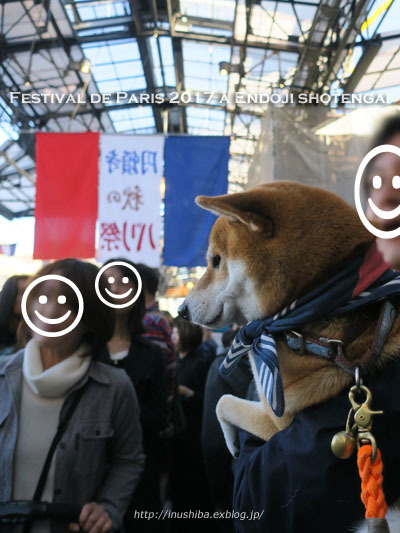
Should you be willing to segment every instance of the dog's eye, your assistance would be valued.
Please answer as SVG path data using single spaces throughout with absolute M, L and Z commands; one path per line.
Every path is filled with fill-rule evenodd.
M 213 268 L 218 268 L 220 264 L 221 260 L 221 256 L 217 255 L 216 255 L 212 257 L 212 264 Z

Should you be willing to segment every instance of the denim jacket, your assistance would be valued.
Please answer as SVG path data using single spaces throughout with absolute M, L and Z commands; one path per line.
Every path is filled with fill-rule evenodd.
M 145 458 L 142 449 L 142 433 L 139 420 L 139 408 L 135 392 L 130 380 L 122 370 L 92 361 L 86 374 L 70 391 L 61 409 L 60 418 L 63 416 L 74 392 L 82 387 L 85 389 L 71 418 L 68 427 L 56 449 L 53 497 L 53 503 L 67 503 L 80 506 L 93 501 L 103 505 L 110 515 L 115 529 L 122 527 L 122 520 L 142 472 Z M 22 366 L 24 349 L 14 355 L 0 357 L 0 501 L 12 500 L 13 462 L 17 439 L 19 410 L 22 390 Z M 57 533 L 66 529 L 52 523 L 51 532 Z M 49 442 L 42 445 L 50 448 Z

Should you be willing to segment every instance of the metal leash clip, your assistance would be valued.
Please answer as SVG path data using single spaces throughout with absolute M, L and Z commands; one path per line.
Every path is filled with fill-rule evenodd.
M 351 388 L 349 392 L 349 399 L 352 406 L 347 417 L 346 430 L 335 434 L 332 440 L 331 445 L 332 452 L 339 458 L 344 459 L 351 457 L 357 445 L 357 450 L 364 444 L 370 443 L 372 447 L 372 452 L 371 461 L 374 462 L 377 454 L 377 447 L 375 439 L 371 432 L 372 426 L 372 416 L 385 413 L 382 411 L 374 411 L 371 409 L 372 395 L 370 390 L 359 382 Z M 356 396 L 363 392 L 365 396 L 364 402 L 360 403 L 356 400 Z M 353 424 L 350 423 L 353 417 Z
M 376 458 L 377 452 L 376 440 L 375 439 L 371 432 L 372 426 L 372 415 L 383 415 L 384 411 L 374 411 L 371 409 L 372 395 L 370 390 L 365 385 L 360 385 L 359 389 L 365 393 L 366 397 L 365 401 L 360 405 L 355 399 L 355 395 L 359 392 L 356 385 L 350 389 L 349 398 L 352 405 L 352 409 L 354 410 L 354 426 L 356 426 L 357 436 L 356 435 L 357 448 L 359 449 L 361 445 L 369 443 L 372 447 L 372 452 L 371 461 L 374 462 Z

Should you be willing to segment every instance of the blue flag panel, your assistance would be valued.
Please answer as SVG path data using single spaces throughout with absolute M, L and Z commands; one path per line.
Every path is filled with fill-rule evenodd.
M 163 265 L 185 267 L 206 266 L 206 260 L 205 255 L 207 250 L 209 233 L 216 219 L 215 215 L 198 207 L 194 202 L 196 195 L 215 196 L 227 193 L 228 179 L 228 166 L 230 137 L 189 136 L 168 136 L 165 141 L 164 159 L 165 163 L 165 212 Z

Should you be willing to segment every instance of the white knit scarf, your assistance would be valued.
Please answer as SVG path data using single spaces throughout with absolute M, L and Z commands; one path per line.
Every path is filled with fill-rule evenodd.
M 66 358 L 48 369 L 44 370 L 41 357 L 39 346 L 35 340 L 31 339 L 25 347 L 23 366 L 23 378 L 34 394 L 44 397 L 51 398 L 55 398 L 65 396 L 68 390 L 80 380 L 86 372 L 90 364 L 90 356 L 81 357 L 88 349 L 87 345 L 81 345 L 76 352 Z

